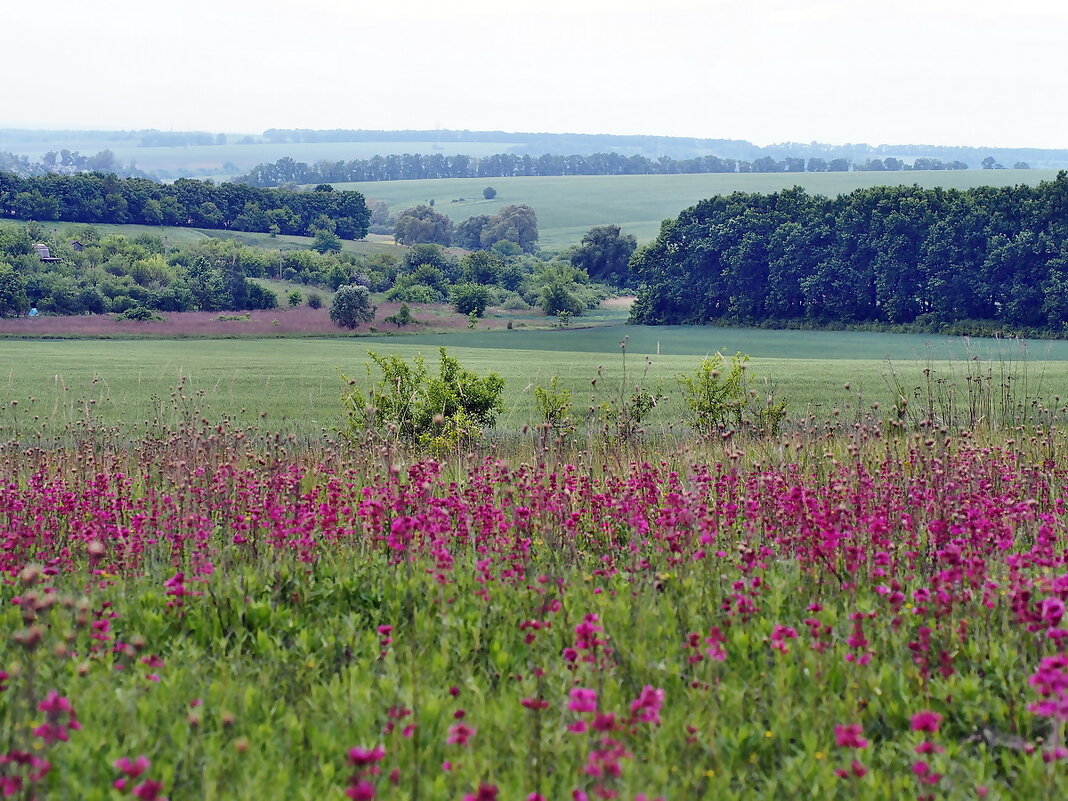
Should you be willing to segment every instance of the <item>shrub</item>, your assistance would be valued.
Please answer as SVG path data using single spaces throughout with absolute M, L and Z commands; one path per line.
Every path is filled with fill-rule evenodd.
M 728 360 L 720 352 L 711 357 L 705 358 L 693 374 L 677 376 L 689 414 L 689 421 L 694 428 L 706 434 L 725 428 L 748 429 L 762 435 L 775 435 L 786 417 L 787 399 L 775 400 L 773 391 L 767 386 L 761 395 L 753 386 L 754 376 L 747 371 L 748 355 L 737 353 Z
M 158 321 L 164 319 L 151 310 L 142 306 L 136 306 L 127 309 L 116 318 L 120 320 L 139 321 Z
M 343 397 L 348 419 L 348 434 L 354 436 L 369 430 L 435 449 L 452 446 L 479 438 L 484 428 L 493 424 L 502 408 L 503 379 L 496 373 L 480 376 L 462 367 L 458 360 L 448 355 L 445 348 L 440 348 L 439 368 L 437 376 L 430 374 L 422 357 L 416 357 L 411 364 L 397 356 L 382 356 L 369 351 L 371 362 L 367 366 L 369 388 L 366 395 L 357 387 Z M 374 367 L 379 371 L 378 380 L 373 375 Z
M 287 296 L 288 305 L 293 308 L 295 308 L 303 303 L 303 294 L 298 290 L 292 290 Z
M 464 282 L 454 286 L 452 290 L 452 301 L 457 312 L 464 314 L 472 314 L 480 318 L 484 313 L 490 299 L 490 289 L 486 286 L 470 282 Z
M 368 290 L 364 287 L 350 284 L 340 287 L 334 297 L 330 310 L 330 318 L 337 326 L 354 330 L 359 324 L 373 321 L 376 310 Z
M 484 199 L 489 200 L 494 199 L 497 195 L 497 191 L 492 187 L 486 187 L 483 191 L 483 195 Z
M 322 306 L 322 297 L 315 293 L 309 293 L 307 297 L 307 305 L 313 309 L 320 309 Z
M 410 309 L 407 303 L 402 303 L 397 313 L 384 318 L 384 322 L 392 323 L 399 328 L 405 327 L 419 322 L 411 313 Z

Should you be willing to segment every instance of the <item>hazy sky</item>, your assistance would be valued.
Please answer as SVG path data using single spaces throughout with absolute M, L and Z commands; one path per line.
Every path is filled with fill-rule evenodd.
M 802 141 L 1068 147 L 1068 3 L 1062 0 L 529 0 L 524 3 L 494 0 L 167 0 L 1 0 L 0 25 L 7 74 L 0 92 L 0 127 L 150 128 L 258 133 L 267 128 L 448 128 L 516 131 L 647 134 L 746 139 L 759 143 Z

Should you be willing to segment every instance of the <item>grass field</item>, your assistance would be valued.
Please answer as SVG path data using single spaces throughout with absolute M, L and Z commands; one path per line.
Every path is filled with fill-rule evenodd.
M 791 418 L 890 401 L 888 358 L 908 391 L 928 386 L 924 369 L 934 369 L 931 379 L 959 378 L 977 366 L 973 355 L 989 367 L 995 383 L 1012 374 L 1016 393 L 1048 400 L 1068 387 L 1068 342 L 1032 343 L 1024 350 L 1016 344 L 905 335 L 700 328 L 610 327 L 567 331 L 509 331 L 321 339 L 150 341 L 8 341 L 0 351 L 0 422 L 5 428 L 36 416 L 53 428 L 77 421 L 88 413 L 104 423 L 137 423 L 158 413 L 173 418 L 172 393 L 182 383 L 186 396 L 211 419 L 230 414 L 237 422 L 312 436 L 339 423 L 343 385 L 337 369 L 363 383 L 368 351 L 434 360 L 441 345 L 476 372 L 497 371 L 505 380 L 504 410 L 498 427 L 513 431 L 536 421 L 532 389 L 556 376 L 574 393 L 575 414 L 584 417 L 589 407 L 618 396 L 623 380 L 624 359 L 619 342 L 627 336 L 626 389 L 641 381 L 647 387 L 659 386 L 668 397 L 658 410 L 656 421 L 665 425 L 684 416 L 674 376 L 695 370 L 702 357 L 717 351 L 750 353 L 753 374 L 771 380 L 778 396 L 789 397 Z
M 661 222 L 704 198 L 736 191 L 766 193 L 801 185 L 810 193 L 833 196 L 872 186 L 901 184 L 964 189 L 984 185 L 1033 184 L 1056 177 L 1056 170 L 972 170 L 950 171 L 753 174 L 715 174 L 648 176 L 576 176 L 457 179 L 351 183 L 334 184 L 338 189 L 357 189 L 370 199 L 383 200 L 395 211 L 434 199 L 435 209 L 457 222 L 474 215 L 493 214 L 505 205 L 525 204 L 534 208 L 538 216 L 541 246 L 552 250 L 577 243 L 592 226 L 614 223 L 644 242 L 656 237 Z M 483 200 L 482 191 L 489 184 L 499 192 L 492 201 Z M 463 197 L 465 202 L 451 202 Z

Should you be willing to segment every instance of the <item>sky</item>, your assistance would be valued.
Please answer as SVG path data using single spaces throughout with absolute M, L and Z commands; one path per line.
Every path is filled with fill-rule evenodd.
M 257 134 L 268 128 L 459 129 L 523 132 L 638 134 L 748 140 L 760 144 L 794 141 L 1068 148 L 1068 4 L 1061 0 L 527 0 L 285 0 L 4 0 L 0 26 L 8 75 L 0 92 L 0 127 L 191 130 Z

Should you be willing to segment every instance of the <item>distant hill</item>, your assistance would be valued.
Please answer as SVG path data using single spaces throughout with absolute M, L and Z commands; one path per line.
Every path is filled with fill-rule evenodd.
M 787 143 L 759 146 L 745 140 L 722 138 L 694 138 L 646 135 L 577 134 L 452 130 L 352 130 L 270 129 L 259 134 L 192 131 L 129 130 L 125 131 L 79 130 L 35 130 L 0 128 L 0 162 L 6 152 L 12 155 L 6 168 L 27 171 L 34 165 L 62 165 L 65 149 L 69 160 L 96 155 L 112 162 L 120 172 L 166 180 L 184 176 L 228 178 L 286 157 L 312 164 L 322 160 L 334 161 L 418 153 L 483 157 L 495 154 L 526 156 L 589 156 L 596 153 L 682 160 L 712 156 L 739 161 L 803 159 L 848 160 L 854 169 L 886 167 L 887 158 L 913 165 L 916 159 L 935 159 L 947 164 L 958 162 L 976 170 L 985 162 L 1010 168 L 1024 164 L 1032 168 L 1068 169 L 1068 149 L 943 146 L 921 144 L 863 144 Z

